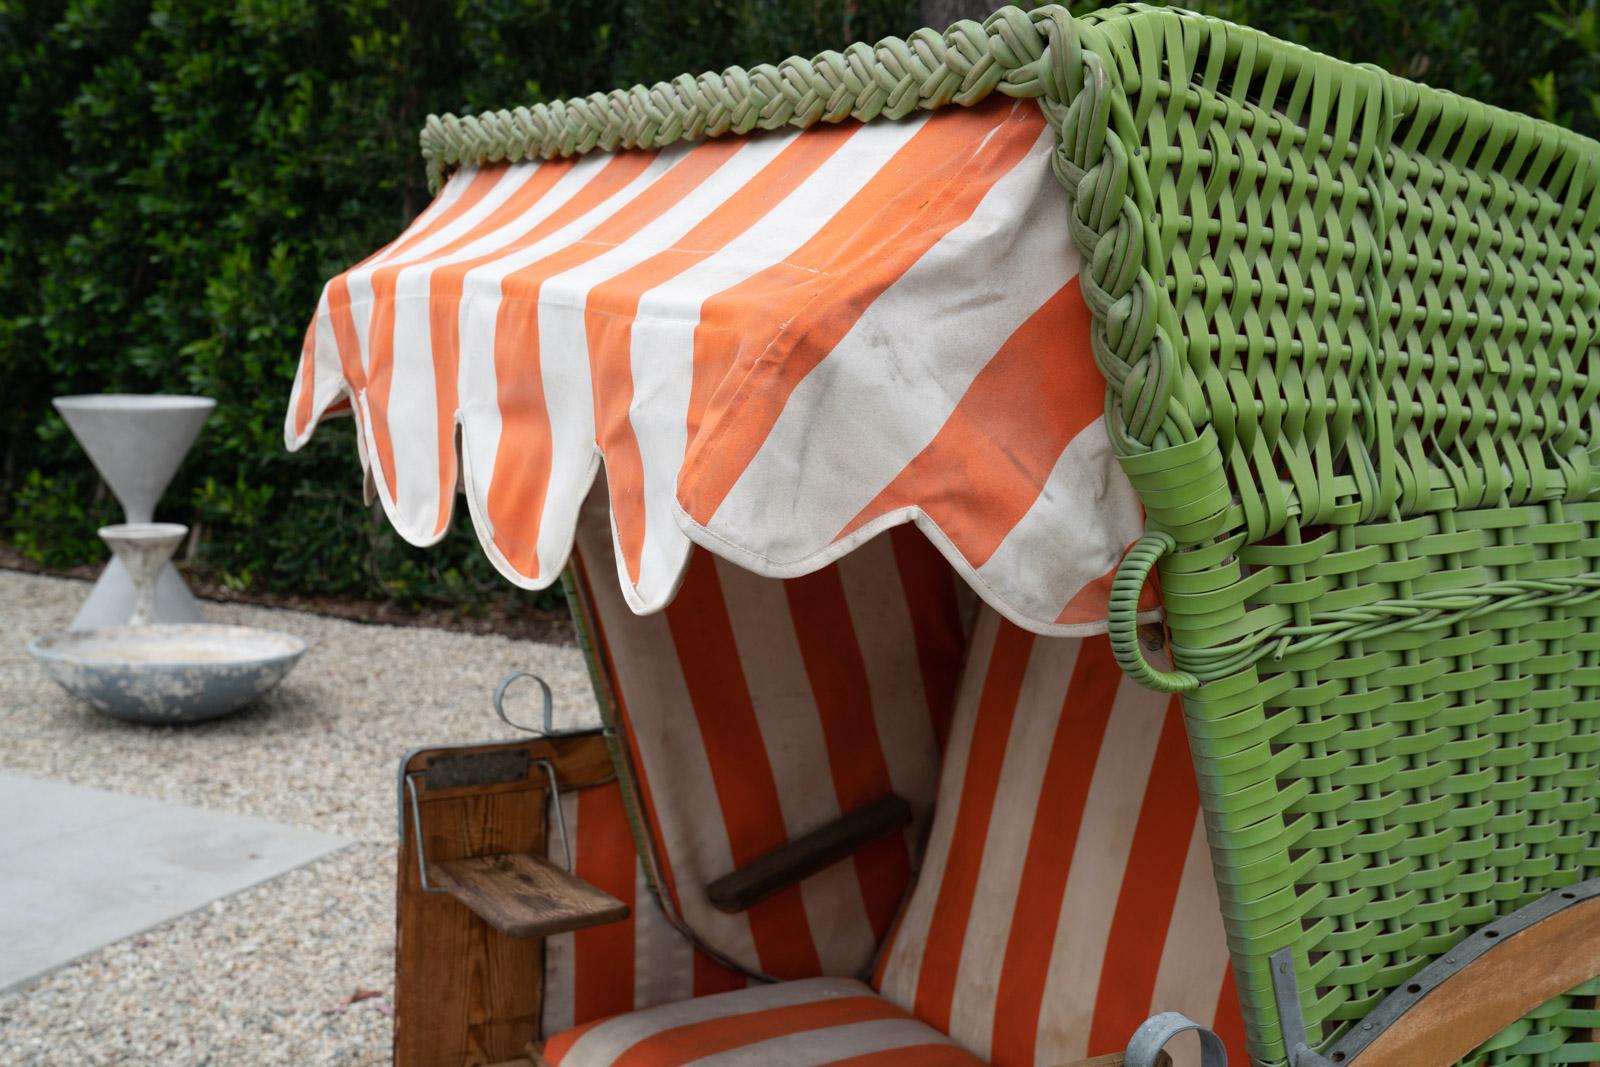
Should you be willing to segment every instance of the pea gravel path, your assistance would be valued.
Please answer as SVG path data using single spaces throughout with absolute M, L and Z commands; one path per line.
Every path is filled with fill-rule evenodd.
M 313 864 L 97 952 L 0 998 L 0 1064 L 4 1067 L 307 1065 L 388 1064 L 393 986 L 394 770 L 403 751 L 418 744 L 487 740 L 511 734 L 493 718 L 489 700 L 495 681 L 513 667 L 534 670 L 551 682 L 561 723 L 593 719 L 595 712 L 584 663 L 577 648 L 426 629 L 366 625 L 301 613 L 239 605 L 206 604 L 211 621 L 271 627 L 303 636 L 311 648 L 294 673 L 259 706 L 218 722 L 183 728 L 138 726 L 112 721 L 76 704 L 44 677 L 23 650 L 31 637 L 67 626 L 89 587 L 82 582 L 0 571 L 0 767 L 31 775 L 210 808 L 250 814 L 345 836 L 357 843 Z

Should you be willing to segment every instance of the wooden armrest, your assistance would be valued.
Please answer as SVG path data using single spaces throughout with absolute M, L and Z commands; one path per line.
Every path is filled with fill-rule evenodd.
M 900 796 L 889 794 L 791 842 L 712 882 L 706 888 L 708 899 L 719 910 L 730 913 L 741 912 L 776 892 L 846 858 L 871 841 L 904 828 L 912 821 L 910 805 Z
M 1375 1010 L 1324 1053 L 1331 1063 L 1364 1067 L 1438 1067 L 1461 1060 L 1484 1041 L 1557 996 L 1600 974 L 1600 878 L 1551 893 L 1528 907 L 1485 925 L 1389 996 Z
M 509 853 L 429 863 L 429 880 L 446 890 L 501 933 L 514 938 L 543 937 L 617 921 L 628 917 L 630 907 L 603 891 L 554 866 L 541 857 L 523 853 Z
M 1125 1053 L 1115 1053 L 1059 1065 L 1059 1067 L 1123 1067 L 1125 1060 Z M 1158 1056 L 1155 1062 L 1155 1067 L 1171 1067 L 1171 1058 L 1163 1051 Z

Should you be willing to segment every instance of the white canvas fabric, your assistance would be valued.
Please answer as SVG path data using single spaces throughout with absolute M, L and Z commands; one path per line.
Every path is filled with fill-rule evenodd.
M 886 532 L 840 562 L 800 579 L 767 579 L 697 549 L 676 601 L 661 613 L 636 617 L 609 576 L 610 530 L 604 487 L 596 487 L 579 523 L 576 573 L 580 599 L 632 761 L 666 907 L 704 943 L 750 973 L 786 979 L 866 973 L 909 888 L 935 795 L 942 740 L 947 733 L 967 625 L 958 579 L 926 540 L 911 530 Z M 910 830 L 868 843 L 853 856 L 733 915 L 712 907 L 705 893 L 708 883 L 891 792 L 907 800 L 915 816 Z
M 1138 1024 L 1159 1011 L 1180 1011 L 1222 1033 L 1236 1056 L 1242 1056 L 1242 1028 L 1179 701 L 1140 687 L 1117 668 L 1105 636 L 1045 639 L 982 610 L 962 681 L 923 871 L 882 961 L 875 985 L 888 997 L 995 1067 L 1046 1067 L 1123 1050 Z
M 1064 194 L 1050 171 L 1052 136 L 1034 102 L 997 99 L 908 118 L 707 141 L 660 150 L 461 169 L 397 241 L 328 283 L 307 334 L 285 428 L 288 447 L 300 448 L 326 413 L 350 411 L 369 482 L 400 534 L 419 546 L 442 538 L 460 489 L 485 550 L 506 578 L 531 589 L 555 582 L 567 560 L 579 509 L 602 462 L 608 474 L 615 573 L 631 610 L 654 613 L 671 601 L 697 544 L 763 577 L 789 578 L 816 571 L 896 524 L 916 523 L 978 594 L 1009 619 L 1040 634 L 1101 633 L 1111 573 L 1143 527 L 1134 493 L 1112 457 L 1103 424 L 1104 385 L 1093 362 Z

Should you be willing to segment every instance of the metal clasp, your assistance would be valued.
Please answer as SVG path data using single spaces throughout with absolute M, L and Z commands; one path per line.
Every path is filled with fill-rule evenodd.
M 426 874 L 428 865 L 416 779 L 429 773 L 425 770 L 409 772 L 403 777 L 411 812 L 415 849 L 418 861 L 419 885 L 425 892 L 439 894 L 449 893 L 448 889 L 433 885 Z M 563 852 L 564 868 L 569 874 L 573 873 L 574 861 L 570 837 L 560 796 L 558 776 L 553 763 L 546 758 L 530 758 L 526 766 L 536 766 L 542 769 L 549 784 L 549 801 L 553 804 Z

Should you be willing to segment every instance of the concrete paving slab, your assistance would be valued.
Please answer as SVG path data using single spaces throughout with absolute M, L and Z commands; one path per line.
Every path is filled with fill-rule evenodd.
M 346 845 L 344 838 L 253 817 L 183 806 L 0 771 L 0 945 L 0 991 L 22 984 L 80 956 L 293 869 Z

